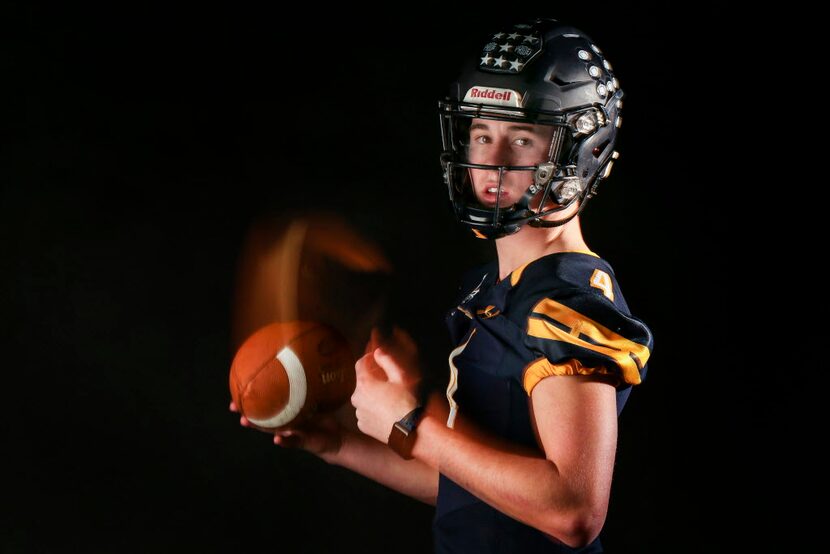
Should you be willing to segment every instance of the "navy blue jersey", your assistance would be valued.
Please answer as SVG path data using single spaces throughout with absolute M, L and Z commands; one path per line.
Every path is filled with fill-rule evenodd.
M 456 412 L 496 436 L 530 447 L 539 448 L 530 421 L 529 396 L 537 383 L 546 377 L 555 375 L 596 374 L 616 384 L 618 413 L 622 410 L 632 386 L 642 381 L 652 346 L 652 336 L 645 324 L 631 315 L 610 265 L 592 252 L 562 252 L 548 255 L 528 263 L 500 282 L 496 261 L 465 275 L 457 304 L 447 316 L 451 339 L 458 346 L 450 356 L 451 377 L 448 392 L 452 419 Z M 498 512 L 441 474 L 434 529 L 437 552 L 577 552 L 572 549 L 552 543 L 541 533 Z M 579 552 L 601 552 L 599 540 Z

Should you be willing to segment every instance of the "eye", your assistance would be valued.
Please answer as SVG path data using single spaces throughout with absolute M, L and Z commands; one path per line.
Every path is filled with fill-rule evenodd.
M 522 147 L 526 147 L 531 145 L 532 143 L 531 139 L 523 137 L 522 138 L 518 138 L 514 140 L 514 144 L 515 144 Z
M 473 142 L 479 144 L 486 144 L 490 142 L 490 140 L 488 136 L 484 135 L 481 135 L 473 137 Z

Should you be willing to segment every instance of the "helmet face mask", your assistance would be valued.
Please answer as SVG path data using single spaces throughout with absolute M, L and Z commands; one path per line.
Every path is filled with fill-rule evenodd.
M 561 226 L 579 213 L 595 190 L 598 181 L 606 176 L 616 155 L 613 146 L 619 121 L 622 93 L 610 72 L 610 64 L 600 58 L 598 48 L 580 31 L 551 20 L 537 20 L 532 24 L 514 25 L 510 32 L 496 33 L 484 47 L 482 55 L 470 63 L 454 85 L 450 97 L 439 103 L 443 149 L 441 159 L 449 197 L 458 218 L 482 238 L 497 238 L 517 232 L 525 224 L 541 227 Z M 566 217 L 558 220 L 555 215 L 576 205 L 580 206 Z M 494 58 L 491 53 L 498 49 L 506 52 Z

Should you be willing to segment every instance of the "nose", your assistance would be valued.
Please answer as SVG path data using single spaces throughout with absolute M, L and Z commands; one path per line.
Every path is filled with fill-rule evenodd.
M 483 154 L 483 164 L 500 166 L 505 165 L 511 165 L 511 160 L 509 144 L 506 139 L 493 140 L 495 141 L 486 150 Z

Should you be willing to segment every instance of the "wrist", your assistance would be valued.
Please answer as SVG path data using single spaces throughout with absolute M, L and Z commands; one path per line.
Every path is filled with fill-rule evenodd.
M 387 442 L 389 447 L 405 460 L 413 459 L 412 452 L 416 436 L 416 431 L 424 412 L 424 406 L 419 404 L 400 419 L 394 423 L 390 432 Z

